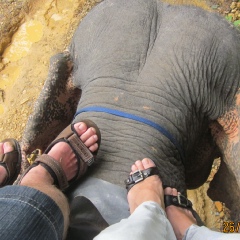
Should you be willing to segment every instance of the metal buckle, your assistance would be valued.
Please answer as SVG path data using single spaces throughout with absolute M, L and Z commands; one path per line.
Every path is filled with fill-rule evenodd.
M 177 196 L 178 202 L 178 204 L 183 207 L 187 208 L 188 207 L 192 207 L 192 202 L 185 197 L 185 196 L 180 193 L 179 192 Z
M 143 174 L 141 170 L 138 170 L 134 172 L 131 176 L 132 176 L 132 181 L 133 179 L 134 183 L 137 183 L 144 180 L 144 178 Z

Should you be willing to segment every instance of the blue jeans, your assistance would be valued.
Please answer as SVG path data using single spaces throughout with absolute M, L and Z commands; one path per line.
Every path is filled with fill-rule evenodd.
M 7 240 L 21 239 L 28 240 L 42 240 L 47 239 L 51 240 L 63 238 L 64 219 L 60 209 L 51 198 L 37 190 L 23 186 L 9 186 L 0 189 L 0 239 Z M 98 240 L 129 240 L 144 240 L 148 239 L 153 240 L 176 240 L 172 227 L 166 216 L 164 211 L 157 203 L 149 201 L 144 203 L 137 207 L 133 214 L 119 222 L 108 227 L 93 239 Z M 212 231 L 205 227 L 200 227 L 193 225 L 186 231 L 184 239 L 187 240 L 240 240 L 240 234 L 226 234 Z M 80 235 L 78 239 L 82 239 Z
M 42 240 L 46 239 L 53 240 L 58 240 L 63 238 L 64 221 L 63 216 L 61 211 L 57 205 L 51 198 L 37 190 L 28 187 L 22 186 L 7 186 L 0 189 L 0 239 L 5 240 L 13 240 L 17 239 L 30 240 Z

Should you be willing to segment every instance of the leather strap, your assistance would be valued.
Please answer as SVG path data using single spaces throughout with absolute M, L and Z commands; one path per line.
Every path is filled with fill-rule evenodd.
M 187 209 L 192 208 L 192 202 L 185 197 L 185 196 L 180 193 L 179 192 L 177 196 L 169 195 L 164 195 L 165 208 L 166 207 L 167 207 L 171 205 L 178 206 L 176 207 L 189 208 Z
M 74 128 L 72 124 L 71 124 L 62 131 L 56 138 L 47 148 L 44 153 L 48 153 L 55 144 L 59 142 L 65 142 L 69 144 L 77 157 L 79 158 L 79 161 L 82 161 L 88 165 L 86 166 L 89 166 L 93 164 L 94 160 L 94 156 L 81 140 Z
M 50 174 L 53 178 L 54 180 L 54 184 L 60 188 L 63 192 L 69 185 L 66 176 L 61 166 L 60 162 L 57 161 L 53 158 L 46 154 L 44 154 L 40 156 L 42 157 L 38 157 L 35 162 L 38 163 L 40 163 Z
M 158 171 L 157 167 L 153 167 L 143 170 L 138 170 L 133 173 L 134 174 L 129 175 L 128 179 L 126 180 L 125 181 L 127 191 L 128 191 L 136 184 L 142 181 L 148 177 L 154 175 L 159 175 L 159 171 Z

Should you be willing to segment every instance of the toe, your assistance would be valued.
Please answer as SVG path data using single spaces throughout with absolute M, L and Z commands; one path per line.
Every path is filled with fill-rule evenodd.
M 164 190 L 164 194 L 167 195 L 173 195 L 173 189 L 169 187 L 166 187 Z
M 138 160 L 135 162 L 135 164 L 137 168 L 137 170 L 144 170 L 145 169 L 143 165 L 142 161 Z
M 84 143 L 88 148 L 95 144 L 97 142 L 98 138 L 98 137 L 95 133 L 95 135 L 90 136 Z
M 80 136 L 86 132 L 88 128 L 86 124 L 87 123 L 81 122 L 74 124 L 74 127 L 79 136 Z
M 96 135 L 96 131 L 93 127 L 89 127 L 91 128 L 88 128 L 86 132 L 81 135 L 80 138 L 84 143 L 94 135 Z
M 168 187 L 167 186 L 164 190 L 164 194 L 166 195 L 170 195 L 177 196 L 178 194 L 178 193 L 177 189 Z
M 139 169 L 138 168 L 134 163 L 131 167 L 131 171 L 133 171 L 129 174 L 131 174 Z
M 154 162 L 150 159 L 149 158 L 145 158 L 142 160 L 142 164 L 145 170 L 146 169 L 147 169 L 151 167 L 155 167 L 156 166 Z
M 172 194 L 173 196 L 177 196 L 178 194 L 178 193 L 177 189 L 173 188 L 172 190 Z
M 89 149 L 92 153 L 93 152 L 97 151 L 98 147 L 98 145 L 99 144 L 95 143 L 89 147 Z
M 10 152 L 14 150 L 14 148 L 10 142 L 4 142 L 3 147 L 4 153 Z
M 5 143 L 0 143 L 0 154 L 2 154 L 13 151 L 14 149 L 13 145 L 9 142 L 3 142 Z

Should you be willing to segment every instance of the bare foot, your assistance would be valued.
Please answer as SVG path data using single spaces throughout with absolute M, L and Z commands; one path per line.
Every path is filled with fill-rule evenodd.
M 48 154 L 50 156 L 56 160 L 60 162 L 68 181 L 69 181 L 75 177 L 78 169 L 77 160 L 74 153 L 71 148 L 67 143 L 63 142 L 59 142 L 52 147 Z M 92 127 L 88 128 L 86 124 L 82 122 L 80 122 L 73 125 L 76 131 L 85 145 L 89 148 L 90 151 L 94 152 L 99 148 L 97 143 L 98 137 L 96 134 L 96 130 Z M 40 165 L 38 165 L 30 170 L 24 177 L 21 181 L 20 185 L 29 185 L 29 180 L 33 181 L 33 176 L 38 174 L 38 181 L 40 180 L 46 183 L 53 184 L 53 179 L 46 169 Z
M 163 200 L 164 194 L 162 184 L 162 182 L 158 176 L 154 175 L 147 178 L 133 186 L 128 193 L 128 201 L 130 209 L 130 212 L 133 213 L 136 208 L 141 204 L 144 202 L 149 201 L 153 201 L 157 203 L 164 209 L 164 198 Z M 134 163 L 131 168 L 132 172 L 130 174 L 138 170 L 144 170 L 155 166 L 154 162 L 151 159 L 145 158 L 141 161 L 139 160 Z
M 191 212 L 187 209 L 179 207 L 172 205 L 170 205 L 165 209 L 168 219 L 170 222 L 173 228 L 175 234 L 178 240 L 182 240 L 184 236 L 186 231 L 192 224 L 196 224 L 196 220 L 193 216 Z M 174 188 L 166 187 L 168 188 L 164 189 L 164 194 L 166 195 L 170 195 L 177 196 L 178 194 L 177 190 Z
M 14 150 L 14 148 L 11 144 L 10 142 L 3 142 L 5 143 L 0 143 L 0 154 L 4 154 L 8 152 L 10 152 Z M 0 165 L 0 187 L 2 183 L 3 184 L 4 182 L 8 176 L 8 174 L 6 168 Z

